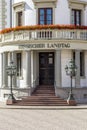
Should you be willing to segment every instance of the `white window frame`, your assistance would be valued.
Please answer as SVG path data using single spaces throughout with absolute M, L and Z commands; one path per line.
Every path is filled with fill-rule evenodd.
M 16 76 L 18 77 L 22 77 L 22 52 L 18 52 L 16 54 L 16 62 L 17 60 L 17 54 L 21 53 L 19 54 L 21 54 L 21 67 L 20 74 Z
M 18 18 L 17 20 L 18 16 L 17 18 L 18 12 L 22 12 L 22 24 L 23 26 L 25 22 L 23 21 L 25 21 L 24 18 L 24 14 L 25 6 L 25 2 L 21 2 L 13 4 L 14 13 L 15 17 L 14 15 L 15 19 L 15 21 L 14 26 L 18 26 Z
M 57 4 L 57 0 L 33 0 L 36 11 L 36 24 L 38 24 L 38 9 L 41 8 L 52 8 L 53 14 L 53 24 L 55 24 L 55 9 Z
M 81 78 L 84 78 L 85 77 L 85 51 L 80 51 L 80 54 L 81 54 L 81 52 L 84 53 L 84 56 L 82 60 L 83 60 L 83 63 L 84 65 L 82 66 L 83 67 L 83 75 L 82 76 L 80 75 Z M 74 57 L 73 57 L 74 55 L 73 54 L 75 54 L 75 50 L 72 51 L 72 59 L 75 60 Z M 80 63 L 81 63 L 81 60 Z M 80 57 L 79 57 L 80 58 Z M 80 65 L 81 66 L 81 65 Z
M 72 24 L 72 14 L 71 16 L 72 12 L 72 9 L 81 10 L 81 25 L 85 25 L 85 11 L 87 4 L 87 2 L 83 1 L 73 0 L 68 0 L 68 4 L 70 9 L 70 24 Z

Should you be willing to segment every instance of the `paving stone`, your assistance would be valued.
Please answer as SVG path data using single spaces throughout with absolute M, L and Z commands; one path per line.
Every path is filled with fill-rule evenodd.
M 5 109 L 0 109 L 0 130 L 87 130 L 87 109 L 60 109 L 44 109 L 46 108 L 40 109 L 37 106 L 37 109 Z

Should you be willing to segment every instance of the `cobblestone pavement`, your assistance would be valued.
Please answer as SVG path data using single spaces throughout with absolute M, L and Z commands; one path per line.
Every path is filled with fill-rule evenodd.
M 81 109 L 65 110 L 51 109 L 47 110 L 49 109 L 0 109 L 0 130 L 87 130 L 87 110 L 85 109 Z

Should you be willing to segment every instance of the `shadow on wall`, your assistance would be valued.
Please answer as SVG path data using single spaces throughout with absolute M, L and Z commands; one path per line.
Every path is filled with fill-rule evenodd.
M 26 2 L 25 6 L 25 10 L 33 10 Z

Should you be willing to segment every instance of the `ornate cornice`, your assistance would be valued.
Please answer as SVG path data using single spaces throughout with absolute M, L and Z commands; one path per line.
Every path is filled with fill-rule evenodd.
M 50 2 L 56 2 L 58 0 L 33 0 L 34 3 L 42 3 L 45 2 L 43 3 Z
M 84 8 L 85 9 L 87 5 L 87 2 L 86 1 L 74 0 L 68 0 L 69 6 L 69 8 L 71 8 L 73 4 L 82 5 Z
M 25 8 L 25 2 L 23 2 L 25 1 L 13 4 L 14 11 L 15 10 L 16 10 L 20 8 L 22 9 L 20 10 L 24 10 Z
M 35 6 L 35 9 L 38 4 L 41 4 L 46 3 L 44 4 L 48 3 L 51 3 L 56 7 L 57 0 L 33 0 L 33 2 Z

